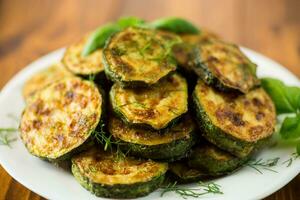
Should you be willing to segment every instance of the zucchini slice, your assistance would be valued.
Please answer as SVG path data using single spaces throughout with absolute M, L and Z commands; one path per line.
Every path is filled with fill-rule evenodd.
M 115 113 L 118 116 L 126 123 L 133 126 L 153 129 L 158 130 L 165 128 L 169 125 L 174 124 L 178 117 L 187 112 L 188 106 L 188 92 L 186 80 L 178 74 L 174 74 L 170 76 L 149 88 L 122 88 L 120 84 L 115 83 L 112 87 L 110 93 L 110 102 Z
M 72 158 L 72 172 L 78 182 L 86 189 L 97 196 L 111 198 L 135 198 L 145 196 L 160 187 L 164 179 L 165 174 L 168 168 L 168 163 L 160 163 L 149 160 L 144 160 L 131 157 L 126 157 L 122 159 L 117 159 L 116 152 L 104 151 L 99 148 L 93 148 Z
M 256 64 L 250 61 L 248 57 L 241 52 L 238 46 L 231 44 L 218 40 L 208 40 L 206 41 L 197 46 L 199 47 L 194 49 L 194 59 L 193 61 L 194 65 L 193 69 L 196 74 L 204 81 L 208 84 L 213 86 L 223 91 L 239 91 L 242 93 L 247 93 L 252 89 L 260 84 L 259 80 L 256 76 Z
M 201 30 L 199 34 L 183 34 L 181 35 L 181 39 L 182 39 L 184 43 L 193 44 L 199 44 L 205 41 L 213 39 L 220 39 L 220 37 L 216 34 L 208 30 L 204 29 L 201 28 Z
M 205 41 L 212 39 L 218 39 L 219 37 L 215 34 L 209 31 L 201 29 L 201 32 L 198 34 L 186 34 L 180 35 L 182 42 L 178 43 L 173 46 L 172 51 L 177 62 L 180 67 L 181 68 L 182 68 L 185 73 L 189 74 L 193 73 L 194 48 L 197 48 L 197 44 L 201 44 L 204 40 Z
M 96 85 L 89 81 L 84 81 L 78 78 L 72 77 L 74 78 L 67 78 L 49 85 L 35 94 L 27 105 L 22 115 L 20 127 L 22 140 L 29 152 L 34 155 L 51 161 L 57 161 L 67 159 L 73 154 L 79 151 L 85 146 L 89 146 L 91 143 L 91 139 L 90 135 L 99 123 L 102 111 L 102 97 L 97 88 Z
M 195 142 L 195 125 L 191 118 L 187 115 L 182 118 L 180 122 L 175 125 L 167 131 L 163 133 L 140 128 L 136 128 L 130 127 L 123 122 L 119 119 L 112 116 L 109 121 L 108 128 L 109 132 L 113 135 L 114 139 L 120 142 L 120 148 L 125 151 L 129 152 L 129 154 L 139 157 L 148 158 L 156 160 L 172 161 L 180 159 L 186 156 L 189 151 Z
M 273 102 L 264 90 L 260 88 L 255 89 L 244 95 L 239 95 L 231 93 L 223 93 L 203 83 L 203 81 L 199 80 L 192 95 L 193 104 L 199 126 L 203 129 L 203 135 L 206 139 L 220 148 L 233 154 L 239 157 L 247 156 L 255 147 L 255 146 L 271 137 L 275 127 L 276 121 L 276 114 Z
M 182 161 L 178 161 L 171 163 L 169 163 L 169 170 L 167 174 L 169 175 L 168 178 L 179 183 L 190 183 L 199 181 L 204 180 L 209 178 L 210 176 L 202 171 L 194 168 L 189 167 L 187 164 L 187 160 L 180 160 Z
M 102 49 L 98 49 L 94 51 L 94 52 L 87 56 L 82 56 L 82 51 L 85 45 L 88 40 L 89 35 L 88 35 L 84 37 L 79 41 L 69 46 L 66 50 L 62 59 L 62 62 L 68 70 L 72 72 L 73 74 L 86 77 L 90 75 L 95 75 L 104 73 L 104 66 L 102 63 Z
M 66 77 L 71 77 L 72 75 L 73 74 L 68 71 L 67 71 L 61 63 L 57 63 L 52 65 L 48 68 L 41 71 L 35 74 L 26 81 L 22 90 L 23 96 L 26 102 L 34 93 L 43 88 L 47 85 L 51 83 L 62 79 Z
M 111 37 L 107 42 L 103 50 L 103 59 L 105 66 L 105 72 L 108 77 L 115 82 L 119 82 L 123 86 L 133 87 L 148 86 L 158 82 L 161 78 L 165 77 L 170 73 L 176 71 L 176 64 L 170 55 L 171 47 L 175 41 L 166 39 L 164 35 L 154 30 L 134 27 L 129 27 Z
M 210 176 L 219 176 L 227 174 L 232 172 L 242 166 L 248 159 L 248 157 L 239 158 L 234 156 L 229 153 L 226 152 L 211 144 L 207 143 L 202 143 L 193 148 L 192 152 L 189 158 L 188 159 L 188 165 L 193 168 L 197 169 L 206 174 Z

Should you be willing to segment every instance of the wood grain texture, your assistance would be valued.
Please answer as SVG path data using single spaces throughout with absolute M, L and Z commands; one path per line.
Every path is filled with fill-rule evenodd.
M 17 72 L 29 63 L 44 54 L 73 42 L 89 31 L 104 23 L 125 15 L 135 15 L 150 20 L 165 16 L 178 16 L 186 18 L 198 25 L 206 27 L 216 32 L 227 40 L 253 49 L 277 61 L 285 66 L 300 78 L 300 0 L 294 0 L 183 0 L 110 0 L 104 1 L 90 0 L 0 0 L 0 89 Z M 15 200 L 36 200 L 43 199 L 15 181 L 0 167 L 0 199 Z M 292 182 L 266 199 L 271 200 L 296 200 L 300 198 L 300 176 L 298 175 Z

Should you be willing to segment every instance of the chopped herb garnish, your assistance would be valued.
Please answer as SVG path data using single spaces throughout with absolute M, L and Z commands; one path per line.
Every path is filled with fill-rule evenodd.
M 299 158 L 300 156 L 297 152 L 293 152 L 295 153 L 292 153 L 291 157 L 283 162 L 282 163 L 282 164 L 286 164 L 286 167 L 290 167 L 292 165 L 293 161 Z
M 100 128 L 100 131 L 94 130 L 93 134 L 92 134 L 96 141 L 103 145 L 104 151 L 111 150 L 109 151 L 113 152 L 113 147 L 115 147 L 116 151 L 116 160 L 124 159 L 127 155 L 130 150 L 130 149 L 126 152 L 124 153 L 122 152 L 120 147 L 121 143 L 121 141 L 113 141 L 112 139 L 112 135 L 106 136 L 106 134 L 104 130 L 104 126 L 103 124 Z
M 174 192 L 182 197 L 182 198 L 187 199 L 188 197 L 192 197 L 197 198 L 204 195 L 209 194 L 223 194 L 223 192 L 221 190 L 221 186 L 217 184 L 212 182 L 206 183 L 200 181 L 200 182 L 196 183 L 198 184 L 198 188 L 186 188 L 177 185 L 177 182 L 171 183 L 170 183 L 166 186 L 160 187 L 163 189 L 161 193 L 161 197 L 163 197 L 166 193 L 170 192 Z
M 250 159 L 245 165 L 254 169 L 261 174 L 263 174 L 262 170 L 266 170 L 271 171 L 276 173 L 278 172 L 271 168 L 277 165 L 280 158 L 278 157 L 274 158 L 265 160 L 261 158 L 259 159 Z
M 16 141 L 17 138 L 14 137 L 10 134 L 17 131 L 17 129 L 13 128 L 0 128 L 0 145 L 5 145 L 10 147 L 12 146 L 10 146 L 11 142 Z
M 96 74 L 91 74 L 88 76 L 88 80 L 93 82 L 95 80 L 96 76 Z

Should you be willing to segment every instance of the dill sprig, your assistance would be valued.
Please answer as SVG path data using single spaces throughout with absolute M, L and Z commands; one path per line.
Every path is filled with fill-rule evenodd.
M 262 158 L 258 159 L 252 159 L 248 161 L 245 165 L 249 167 L 254 169 L 261 174 L 263 174 L 262 170 L 266 170 L 271 171 L 277 173 L 279 173 L 273 169 L 271 168 L 277 165 L 280 158 L 278 157 L 277 157 L 275 158 L 264 160 Z
M 223 194 L 223 192 L 221 190 L 221 186 L 217 184 L 212 182 L 206 183 L 200 181 L 196 184 L 198 184 L 199 188 L 186 188 L 178 186 L 177 187 L 177 182 L 171 183 L 170 183 L 166 186 L 160 187 L 164 190 L 161 193 L 161 197 L 163 197 L 165 193 L 172 192 L 174 192 L 182 197 L 182 198 L 187 199 L 188 197 L 192 197 L 196 198 L 207 194 Z
M 118 140 L 114 141 L 112 137 L 112 135 L 107 136 L 106 132 L 104 130 L 104 124 L 102 124 L 100 128 L 100 131 L 94 130 L 93 134 L 92 135 L 96 140 L 98 142 L 103 145 L 104 151 L 110 150 L 109 151 L 113 152 L 113 146 L 115 146 L 116 152 L 116 160 L 120 160 L 125 158 L 129 152 L 130 150 L 130 148 L 127 152 L 123 153 L 121 150 L 120 146 L 122 143 L 122 142 Z
M 96 74 L 91 74 L 89 75 L 88 76 L 88 80 L 93 82 L 95 80 L 96 76 Z
M 144 47 L 140 49 L 141 48 L 137 48 L 138 51 L 141 56 L 144 57 L 145 56 L 145 52 L 151 47 L 152 41 L 148 41 Z
M 101 124 L 99 129 L 93 131 L 92 135 L 96 141 L 103 145 L 104 147 L 104 151 L 108 151 L 106 150 L 110 149 L 108 150 L 112 151 L 112 145 L 114 142 L 112 140 L 112 135 L 107 136 L 105 131 L 104 128 L 105 130 L 105 125 L 103 124 Z
M 165 51 L 162 53 L 157 57 L 150 59 L 156 61 L 161 62 L 166 59 L 169 58 L 169 61 L 177 63 L 176 62 L 174 58 L 174 56 L 172 52 L 172 47 L 180 42 L 178 41 L 170 41 L 172 42 L 168 42 L 165 46 Z
M 0 128 L 0 145 L 5 145 L 9 147 L 12 147 L 10 146 L 11 142 L 15 141 L 17 138 L 11 136 L 11 133 L 15 132 L 18 130 L 14 128 Z
M 299 158 L 300 156 L 297 152 L 295 152 L 291 154 L 291 157 L 283 162 L 282 163 L 282 164 L 286 164 L 286 167 L 290 167 L 292 165 L 293 161 Z

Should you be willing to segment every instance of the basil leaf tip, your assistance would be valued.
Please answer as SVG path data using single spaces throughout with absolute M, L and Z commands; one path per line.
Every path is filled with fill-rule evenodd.
M 84 47 L 81 55 L 84 57 L 87 56 L 96 50 L 96 49 L 101 48 L 105 45 L 106 40 L 113 34 L 119 31 L 120 31 L 120 27 L 118 25 L 110 23 L 100 27 L 90 35 Z
M 286 117 L 283 122 L 280 131 L 280 135 L 281 135 L 283 139 L 296 139 L 300 137 L 300 115 L 295 115 L 297 116 L 290 117 Z
M 131 26 L 136 27 L 142 26 L 145 25 L 145 21 L 143 19 L 136 17 L 130 16 L 126 16 L 128 17 L 123 17 L 119 18 L 119 21 L 118 19 L 117 23 L 120 27 L 121 28 L 126 28 Z
M 293 113 L 298 112 L 296 111 L 300 109 L 300 88 L 292 86 L 286 86 L 282 81 L 272 78 L 264 78 L 260 80 L 263 87 L 270 96 L 272 99 L 275 105 L 278 114 L 289 113 Z
M 169 18 L 164 18 L 156 20 L 151 23 L 150 22 L 150 27 L 154 28 L 155 29 L 160 29 L 170 31 L 176 33 L 180 33 L 178 34 L 185 33 L 195 34 L 199 33 L 199 29 L 196 27 L 190 22 L 184 19 L 176 17 L 167 17 Z

